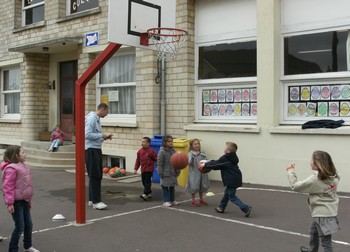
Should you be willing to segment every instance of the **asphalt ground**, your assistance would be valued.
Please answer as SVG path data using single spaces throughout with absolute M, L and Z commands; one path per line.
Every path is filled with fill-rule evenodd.
M 80 225 L 75 224 L 75 174 L 64 171 L 31 170 L 32 171 L 35 194 L 32 203 L 32 217 L 34 225 L 33 234 L 33 246 L 43 252 L 74 252 L 78 251 L 101 252 L 117 251 L 135 252 L 168 252 L 177 251 L 181 252 L 212 251 L 262 252 L 273 251 L 294 252 L 299 251 L 299 246 L 308 244 L 308 231 L 311 218 L 306 202 L 307 195 L 294 193 L 288 188 L 273 187 L 247 184 L 237 191 L 237 196 L 246 203 L 253 206 L 251 217 L 246 218 L 236 205 L 229 203 L 224 214 L 216 213 L 214 209 L 221 199 L 224 189 L 222 183 L 218 181 L 211 181 L 210 191 L 214 195 L 205 197 L 209 206 L 193 207 L 191 204 L 190 195 L 184 191 L 184 187 L 176 187 L 176 198 L 181 204 L 175 207 L 167 208 L 161 206 L 162 202 L 161 191 L 159 184 L 153 184 L 153 199 L 146 202 L 138 197 L 142 192 L 142 186 L 140 181 L 129 183 L 108 179 L 104 179 L 102 184 L 103 200 L 109 207 L 104 210 L 94 210 L 86 205 L 86 224 Z M 350 252 L 350 194 L 340 194 L 339 216 L 341 231 L 333 235 L 334 251 L 343 252 Z M 0 251 L 4 252 L 8 250 L 9 238 L 14 227 L 12 219 L 4 205 L 0 209 L 0 235 L 4 236 L 4 240 L 0 244 Z M 53 222 L 52 217 L 59 213 L 66 217 L 65 221 Z

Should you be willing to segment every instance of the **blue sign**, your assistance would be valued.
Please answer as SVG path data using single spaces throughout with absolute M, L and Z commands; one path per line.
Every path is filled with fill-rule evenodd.
M 93 46 L 99 45 L 98 44 L 98 32 L 94 32 L 86 34 L 85 41 L 85 43 L 86 47 Z

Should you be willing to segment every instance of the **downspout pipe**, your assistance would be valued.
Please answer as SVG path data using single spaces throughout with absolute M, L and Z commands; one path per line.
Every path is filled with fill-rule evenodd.
M 166 94 L 165 90 L 166 84 L 166 64 L 164 59 L 161 59 L 161 90 L 160 109 L 160 132 L 162 136 L 165 136 L 165 126 L 166 120 L 165 122 L 166 103 L 166 99 L 165 94 Z

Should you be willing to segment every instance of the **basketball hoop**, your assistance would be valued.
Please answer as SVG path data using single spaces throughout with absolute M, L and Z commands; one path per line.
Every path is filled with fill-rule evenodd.
M 149 44 L 153 44 L 157 50 L 158 59 L 163 59 L 166 61 L 168 61 L 176 59 L 178 52 L 182 45 L 187 39 L 188 35 L 188 32 L 184 30 L 175 28 L 152 28 L 147 30 L 148 39 L 152 42 Z

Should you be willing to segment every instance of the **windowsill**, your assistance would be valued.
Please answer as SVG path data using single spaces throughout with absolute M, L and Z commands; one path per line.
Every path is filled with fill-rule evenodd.
M 27 30 L 37 28 L 44 27 L 46 25 L 46 21 L 42 21 L 32 24 L 20 27 L 21 28 L 15 28 L 13 31 L 13 33 L 21 32 Z
M 106 119 L 101 119 L 101 125 L 105 127 L 109 127 L 126 128 L 137 128 L 138 126 L 136 121 L 132 120 L 121 121 L 120 119 L 116 120 Z
M 17 124 L 21 123 L 21 119 L 19 118 L 0 118 L 0 123 L 12 123 Z
M 299 134 L 320 135 L 350 135 L 350 126 L 342 126 L 338 128 L 334 129 L 323 128 L 311 129 L 301 129 L 301 126 L 280 126 L 276 127 L 270 127 L 268 131 L 272 134 Z
M 57 19 L 57 23 L 69 21 L 74 19 L 78 19 L 79 18 L 96 14 L 101 13 L 101 8 L 99 7 L 97 7 L 95 8 L 81 12 L 72 14 L 62 17 L 61 17 Z
M 235 125 L 229 124 L 231 125 L 209 124 L 192 124 L 184 127 L 185 132 L 186 131 L 203 131 L 222 132 L 230 132 L 249 133 L 260 133 L 260 128 L 255 125 Z

